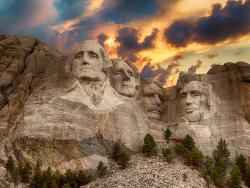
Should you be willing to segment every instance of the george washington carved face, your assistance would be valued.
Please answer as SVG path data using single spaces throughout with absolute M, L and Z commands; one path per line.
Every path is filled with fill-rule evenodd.
M 105 78 L 105 74 L 104 69 L 106 65 L 108 62 L 105 61 L 105 55 L 104 50 L 101 45 L 94 41 L 88 40 L 90 41 L 85 41 L 81 44 L 80 45 L 75 52 L 74 56 L 73 67 L 73 74 L 76 78 L 85 80 L 96 81 L 103 81 Z
M 135 96 L 136 87 L 136 83 L 138 78 L 138 73 L 135 67 L 133 67 L 132 63 L 122 59 L 114 59 L 112 60 L 113 64 L 113 68 L 111 76 L 111 83 L 115 90 L 120 94 L 128 97 L 132 97 Z

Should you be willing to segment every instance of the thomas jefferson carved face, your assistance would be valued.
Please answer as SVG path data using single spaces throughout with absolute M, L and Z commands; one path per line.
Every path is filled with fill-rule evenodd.
M 111 83 L 115 90 L 120 94 L 128 97 L 132 97 L 135 95 L 136 79 L 136 73 L 129 64 L 125 60 L 119 59 L 114 59 L 113 62 L 113 70 L 111 76 Z
M 102 52 L 102 48 L 99 44 L 94 41 L 84 41 L 78 48 L 75 53 L 73 65 L 73 74 L 76 78 L 85 80 L 96 81 L 101 81 L 105 79 L 105 74 L 103 70 L 104 64 L 106 63 L 104 60 Z
M 188 83 L 180 90 L 180 106 L 183 111 L 184 115 L 185 119 L 186 117 L 189 122 L 195 122 L 199 121 L 204 118 L 205 114 L 208 110 L 208 102 L 207 97 L 204 92 L 204 87 L 202 87 L 201 82 L 197 81 L 193 81 Z
M 142 100 L 142 104 L 146 113 L 149 118 L 154 119 L 160 119 L 160 115 L 162 111 L 162 88 L 158 86 L 155 82 L 152 81 L 151 83 L 144 83 L 142 87 L 143 93 Z

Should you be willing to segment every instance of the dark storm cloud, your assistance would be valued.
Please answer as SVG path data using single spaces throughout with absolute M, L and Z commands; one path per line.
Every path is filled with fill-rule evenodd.
M 157 66 L 152 65 L 149 63 L 146 65 L 144 67 L 141 72 L 141 78 L 142 80 L 146 78 L 150 78 L 156 80 L 157 80 L 163 84 L 166 82 L 171 74 L 180 72 L 179 67 L 179 58 L 177 58 L 177 60 L 175 55 L 173 58 L 173 61 L 169 64 L 167 68 L 165 69 L 158 64 L 157 65 Z
M 160 6 L 157 0 L 138 0 L 134 1 L 128 0 L 111 0 L 110 2 L 110 6 L 108 6 L 99 13 L 103 20 L 106 21 L 110 21 L 116 23 L 125 23 L 130 21 L 139 19 L 143 17 L 149 17 L 153 15 L 159 10 L 159 6 Z
M 220 4 L 214 4 L 211 15 L 207 17 L 203 17 L 195 21 L 187 20 L 179 20 L 175 21 L 165 30 L 164 35 L 167 41 L 177 47 L 185 46 L 190 42 L 206 43 L 211 44 L 217 43 L 230 38 L 235 37 L 246 34 L 250 32 L 250 0 L 246 0 L 244 3 L 241 1 L 235 1 L 229 0 L 223 9 Z
M 54 5 L 57 10 L 58 11 L 60 20 L 63 21 L 76 18 L 76 17 L 80 16 L 83 12 L 83 11 L 86 6 L 86 0 L 56 0 L 54 4 Z
M 105 42 L 108 38 L 108 36 L 106 34 L 102 33 L 100 33 L 97 37 L 98 43 L 102 45 L 103 47 Z
M 152 33 L 144 38 L 143 42 L 140 43 L 139 40 L 139 32 L 137 29 L 130 27 L 126 27 L 119 30 L 118 31 L 118 35 L 116 38 L 116 40 L 119 44 L 119 46 L 117 50 L 118 55 L 124 58 L 127 58 L 133 61 L 137 60 L 136 53 L 143 50 L 153 48 L 154 46 L 154 44 L 153 43 L 157 35 L 158 31 L 158 29 L 153 29 Z
M 39 7 L 38 6 L 36 2 L 31 0 L 25 0 L 21 1 L 17 0 L 14 0 L 9 2 L 3 3 L 4 6 L 0 7 L 0 23 L 1 27 L 0 28 L 0 32 L 3 32 L 7 34 L 14 34 L 15 30 L 14 28 L 20 27 L 23 22 L 34 15 Z
M 202 64 L 202 61 L 201 60 L 197 60 L 197 63 L 196 64 L 191 66 L 190 68 L 189 66 L 188 73 L 191 74 L 195 74 L 198 68 L 200 68 Z

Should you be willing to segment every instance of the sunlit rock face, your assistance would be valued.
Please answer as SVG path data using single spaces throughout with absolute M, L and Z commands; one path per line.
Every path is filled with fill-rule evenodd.
M 161 84 L 156 81 L 150 79 L 146 79 L 141 81 L 141 92 L 139 98 L 140 98 L 140 102 L 145 112 L 150 119 L 155 119 L 159 120 L 161 117 L 162 108 L 163 92 Z
M 233 157 L 236 152 L 250 155 L 250 142 L 249 107 L 250 101 L 249 88 L 249 64 L 241 62 L 214 66 L 207 74 L 197 75 L 181 74 L 176 86 L 164 89 L 158 82 L 148 79 L 138 82 L 139 75 L 134 66 L 125 59 L 115 59 L 112 63 L 102 46 L 94 41 L 83 41 L 76 49 L 74 54 L 66 57 L 55 50 L 35 39 L 28 37 L 8 37 L 0 35 L 0 128 L 1 132 L 0 159 L 5 160 L 9 155 L 13 155 L 19 162 L 28 161 L 34 165 L 40 159 L 45 166 L 51 166 L 61 171 L 68 169 L 95 169 L 100 160 L 108 162 L 108 156 L 112 151 L 115 142 L 123 144 L 128 150 L 136 152 L 140 151 L 144 136 L 149 133 L 153 135 L 158 145 L 165 144 L 161 131 L 168 127 L 172 129 L 174 138 L 181 139 L 187 134 L 193 136 L 199 148 L 206 154 L 211 154 L 221 136 L 226 140 Z
M 135 81 L 138 77 L 134 71 L 134 78 L 132 90 L 128 90 L 127 94 L 123 95 L 114 89 L 110 83 L 110 74 L 112 74 L 112 64 L 108 58 L 103 48 L 95 42 L 87 41 L 80 44 L 75 53 L 66 58 L 62 58 L 60 62 L 52 69 L 48 68 L 41 76 L 47 78 L 39 81 L 29 94 L 24 104 L 16 122 L 16 126 L 12 133 L 11 144 L 8 144 L 8 150 L 3 150 L 2 156 L 6 156 L 12 154 L 21 161 L 28 161 L 32 164 L 35 164 L 37 160 L 41 160 L 45 166 L 50 166 L 64 172 L 67 168 L 76 169 L 95 169 L 100 160 L 104 161 L 108 161 L 108 156 L 112 151 L 114 143 L 118 142 L 124 145 L 130 151 L 139 151 L 143 143 L 143 139 L 146 134 L 150 133 L 155 136 L 156 142 L 163 142 L 162 130 L 166 124 L 160 122 L 156 123 L 150 121 L 135 97 Z M 130 68 L 122 65 L 126 74 L 130 72 Z M 87 70 L 96 72 L 88 75 Z M 98 67 L 94 65 L 98 63 Z
M 247 120 L 246 110 L 242 106 L 247 105 L 247 95 L 241 96 L 243 95 L 242 90 L 247 91 L 247 83 L 235 78 L 237 74 L 233 74 L 229 71 L 238 70 L 237 64 L 225 64 L 223 68 L 219 66 L 218 71 L 214 68 L 208 73 L 210 74 L 198 75 L 181 74 L 176 86 L 165 90 L 166 106 L 166 110 L 162 113 L 166 115 L 162 118 L 173 128 L 175 137 L 178 138 L 183 138 L 187 133 L 193 136 L 201 150 L 207 154 L 211 154 L 221 136 L 226 140 L 230 149 L 233 154 L 237 152 L 250 155 L 250 149 L 248 145 L 250 141 L 249 130 L 250 132 L 250 126 Z
M 130 62 L 128 60 L 122 59 L 113 59 L 112 61 L 113 65 L 111 77 L 111 83 L 114 88 L 119 94 L 129 97 L 135 97 L 136 91 L 136 87 L 138 84 L 139 75 L 137 70 L 135 66 Z

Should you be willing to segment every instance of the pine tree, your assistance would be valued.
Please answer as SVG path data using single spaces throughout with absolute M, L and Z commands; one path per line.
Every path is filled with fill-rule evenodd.
M 15 161 L 12 156 L 9 156 L 7 162 L 6 161 L 6 166 L 5 166 L 8 172 L 11 174 L 14 172 L 15 166 Z
M 228 181 L 228 185 L 233 188 L 241 188 L 241 183 L 240 179 L 241 179 L 240 175 L 240 171 L 237 165 L 234 165 L 230 173 L 230 176 Z
M 188 165 L 192 165 L 194 166 L 201 167 L 202 163 L 203 165 L 204 160 L 204 156 L 202 152 L 197 148 L 196 147 L 194 148 L 190 151 L 187 151 L 185 156 L 186 162 L 187 160 Z
M 164 131 L 164 137 L 167 143 L 169 143 L 170 139 L 172 133 L 170 129 L 168 127 L 168 129 Z
M 104 176 L 105 175 L 107 171 L 107 167 L 103 161 L 100 161 L 97 167 L 97 171 L 99 175 L 100 176 Z
M 174 156 L 173 151 L 171 148 L 167 148 L 164 150 L 163 151 L 162 153 L 164 158 L 167 162 L 171 162 Z
M 11 174 L 13 182 L 15 183 L 15 186 L 20 180 L 20 175 L 19 168 L 17 167 L 15 167 L 13 173 Z
M 236 157 L 236 164 L 240 170 L 241 174 L 242 177 L 245 178 L 247 174 L 247 162 L 245 157 L 241 154 L 240 155 Z
M 183 144 L 176 144 L 174 148 L 174 150 L 177 155 L 184 156 L 186 154 L 187 150 L 184 146 Z
M 190 135 L 186 135 L 184 139 L 183 140 L 183 144 L 185 148 L 189 151 L 190 151 L 195 148 L 195 144 L 193 139 Z
M 87 176 L 86 175 L 83 170 L 79 170 L 77 173 L 76 180 L 77 185 L 79 186 L 89 183 L 91 180 L 91 178 Z
M 28 183 L 30 180 L 32 172 L 32 168 L 30 164 L 27 162 L 26 162 L 25 166 L 22 168 L 21 173 L 21 181 L 25 183 Z
M 217 149 L 215 149 L 213 153 L 213 157 L 215 164 L 215 166 L 217 166 L 221 168 L 226 170 L 226 169 L 228 165 L 230 154 L 229 150 L 228 150 L 226 142 L 221 138 L 219 142 L 218 141 Z
M 144 145 L 142 147 L 142 153 L 147 156 L 149 157 L 157 154 L 157 150 L 155 141 L 152 135 L 148 134 L 144 137 Z
M 41 165 L 40 161 L 37 161 L 36 166 L 34 172 L 34 174 L 31 179 L 31 187 L 34 188 L 38 188 L 42 187 L 42 176 Z
M 127 167 L 129 163 L 130 157 L 130 156 L 126 151 L 122 149 L 120 145 L 117 142 L 114 147 L 113 154 L 113 159 L 119 164 L 122 169 Z

